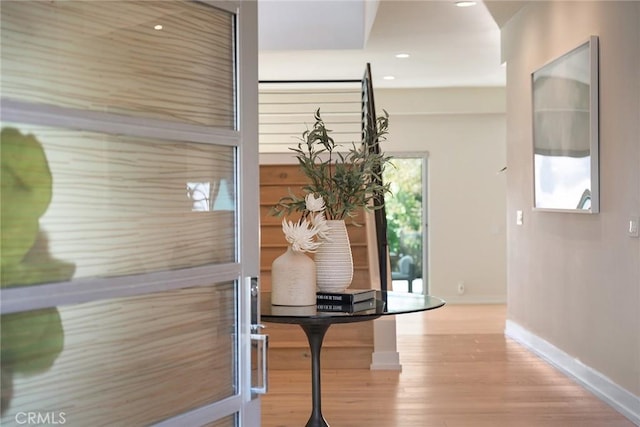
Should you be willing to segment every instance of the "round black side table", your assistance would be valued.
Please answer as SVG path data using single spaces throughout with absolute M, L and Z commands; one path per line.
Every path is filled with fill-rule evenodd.
M 331 325 L 341 323 L 352 323 L 373 320 L 382 316 L 402 314 L 436 309 L 445 305 L 445 301 L 439 298 L 427 295 L 410 294 L 388 291 L 376 291 L 375 307 L 367 310 L 353 312 L 343 311 L 319 311 L 316 306 L 293 307 L 289 306 L 276 306 L 271 304 L 271 295 L 268 291 L 261 293 L 261 319 L 266 322 L 276 323 L 297 324 L 303 329 L 307 337 L 311 353 L 312 371 L 312 413 L 305 427 L 330 427 L 322 415 L 321 374 L 320 355 L 325 334 Z

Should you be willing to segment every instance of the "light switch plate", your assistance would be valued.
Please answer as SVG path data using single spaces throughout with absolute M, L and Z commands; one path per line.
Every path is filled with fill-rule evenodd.
M 519 225 L 523 225 L 523 211 L 521 210 L 517 210 L 516 213 L 516 224 Z
M 640 218 L 637 216 L 632 216 L 629 218 L 628 231 L 628 236 L 638 238 L 639 236 L 639 226 Z

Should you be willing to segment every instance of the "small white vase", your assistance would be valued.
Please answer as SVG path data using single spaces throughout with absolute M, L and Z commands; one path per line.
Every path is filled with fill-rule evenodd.
M 330 292 L 341 292 L 350 286 L 353 276 L 353 264 L 351 248 L 349 238 L 344 220 L 327 220 L 328 229 L 328 240 L 322 243 L 316 252 L 315 259 L 317 275 L 317 287 L 319 291 Z
M 272 289 L 271 298 L 272 305 L 295 306 L 308 306 L 316 304 L 316 266 L 314 261 L 304 253 L 295 251 L 289 246 L 286 252 L 275 259 L 272 264 L 271 279 L 271 285 Z

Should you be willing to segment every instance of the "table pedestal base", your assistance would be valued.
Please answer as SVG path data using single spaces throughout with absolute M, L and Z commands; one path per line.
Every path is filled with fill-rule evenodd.
M 321 349 L 324 336 L 330 325 L 331 324 L 306 324 L 300 325 L 306 334 L 311 352 L 312 362 L 312 413 L 305 427 L 329 427 L 329 425 L 323 417 L 321 407 L 321 380 L 320 357 Z
M 406 313 L 412 313 L 439 308 L 445 304 L 443 300 L 428 295 L 408 294 L 403 294 L 395 292 L 376 291 L 375 309 L 367 310 L 351 313 L 338 312 L 334 313 L 327 312 L 319 313 L 314 310 L 310 310 L 310 314 L 301 316 L 297 310 L 287 313 L 277 313 L 271 302 L 271 293 L 265 293 L 261 305 L 261 317 L 268 322 L 300 325 L 307 336 L 312 358 L 312 394 L 313 404 L 311 416 L 305 427 L 328 427 L 329 425 L 323 417 L 321 407 L 321 383 L 320 354 L 323 341 L 326 332 L 332 324 L 343 324 L 367 321 L 371 321 L 385 315 L 394 315 Z

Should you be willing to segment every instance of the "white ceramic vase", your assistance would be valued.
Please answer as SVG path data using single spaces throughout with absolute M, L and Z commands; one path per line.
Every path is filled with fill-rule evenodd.
M 295 251 L 289 246 L 286 252 L 275 259 L 272 264 L 271 281 L 272 292 L 271 295 L 271 303 L 274 305 L 291 306 L 308 306 L 316 304 L 316 266 L 314 261 L 304 253 Z
M 321 244 L 315 255 L 317 285 L 318 291 L 331 292 L 341 292 L 348 288 L 351 283 L 353 276 L 353 264 L 351 248 L 349 238 L 344 220 L 327 220 L 328 230 L 328 240 Z

